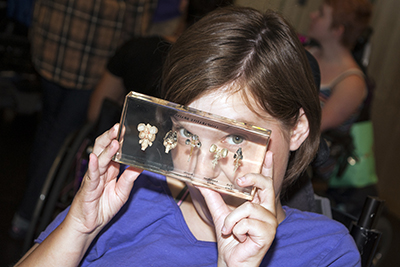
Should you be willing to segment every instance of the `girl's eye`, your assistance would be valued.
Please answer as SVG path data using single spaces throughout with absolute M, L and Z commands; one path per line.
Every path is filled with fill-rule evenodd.
M 241 144 L 244 140 L 244 138 L 240 136 L 236 135 L 230 135 L 229 137 L 228 135 L 227 142 L 230 144 L 236 145 Z
M 184 128 L 181 128 L 179 131 L 182 136 L 188 138 L 189 138 L 193 135 L 191 133 Z

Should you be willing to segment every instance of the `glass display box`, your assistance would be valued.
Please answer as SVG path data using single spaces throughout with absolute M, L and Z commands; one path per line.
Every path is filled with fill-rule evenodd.
M 170 177 L 199 186 L 210 188 L 217 191 L 244 199 L 252 200 L 255 193 L 255 188 L 238 186 L 236 180 L 248 173 L 260 173 L 270 137 L 271 131 L 255 126 L 173 103 L 168 101 L 134 92 L 130 92 L 126 97 L 122 112 L 118 137 L 120 147 L 113 160 L 117 162 L 133 166 Z

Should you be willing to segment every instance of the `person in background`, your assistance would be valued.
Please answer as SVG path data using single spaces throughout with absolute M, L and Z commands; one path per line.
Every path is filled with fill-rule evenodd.
M 66 137 L 82 126 L 85 121 L 90 97 L 93 88 L 97 84 L 109 58 L 121 44 L 131 37 L 145 34 L 152 14 L 157 4 L 156 0 L 137 1 L 135 0 L 117 1 L 92 0 L 88 1 L 64 1 L 36 0 L 35 4 L 32 25 L 30 30 L 32 59 L 34 67 L 41 79 L 43 105 L 42 114 L 35 137 L 28 174 L 26 191 L 13 219 L 10 231 L 11 236 L 15 238 L 23 238 L 27 230 L 43 185 L 52 164 Z
M 6 14 L 8 19 L 22 24 L 27 27 L 31 26 L 32 14 L 32 7 L 34 3 L 34 0 L 14 0 L 12 1 L 6 1 L 7 6 L 7 10 Z
M 149 29 L 149 35 L 153 35 L 162 36 L 166 35 L 171 36 L 175 35 L 178 28 L 178 26 L 184 18 L 187 10 L 188 0 L 159 0 L 158 4 L 153 16 Z
M 97 122 L 105 98 L 111 101 L 122 107 L 125 95 L 129 92 L 133 91 L 156 97 L 161 97 L 161 76 L 162 66 L 166 56 L 171 46 L 182 33 L 187 28 L 211 11 L 217 8 L 232 5 L 233 0 L 189 0 L 181 2 L 186 2 L 185 9 L 178 25 L 173 30 L 166 31 L 173 33 L 172 35 L 166 34 L 159 34 L 142 37 L 136 37 L 129 40 L 117 50 L 114 56 L 108 61 L 106 69 L 92 94 L 88 110 L 88 121 L 93 122 Z M 117 121 L 112 121 L 105 131 Z
M 200 110 L 255 125 L 272 131 L 267 153 L 262 156 L 262 169 L 251 172 L 232 181 L 239 187 L 255 186 L 258 190 L 251 202 L 157 174 L 129 167 L 118 178 L 119 164 L 110 160 L 120 147 L 116 139 L 119 125 L 115 126 L 98 138 L 89 159 L 89 168 L 71 206 L 58 217 L 40 236 L 33 247 L 16 266 L 70 266 L 107 265 L 130 266 L 135 265 L 152 266 L 360 266 L 360 255 L 351 236 L 345 226 L 322 215 L 297 210 L 280 205 L 280 194 L 300 175 L 313 159 L 319 145 L 320 105 L 307 56 L 294 30 L 283 17 L 273 11 L 261 12 L 246 7 L 230 7 L 215 10 L 196 23 L 180 36 L 169 52 L 163 70 L 163 87 L 165 99 Z M 196 174 L 208 176 L 207 172 L 211 172 L 212 158 L 208 144 L 203 144 L 192 159 L 202 168 L 196 168 Z M 233 152 L 239 147 L 246 148 L 247 136 L 225 136 L 214 141 L 219 146 L 227 145 Z M 195 131 L 200 125 L 187 121 L 177 124 L 178 138 L 185 139 L 188 133 L 207 134 Z M 174 164 L 188 163 L 184 142 L 172 150 Z M 232 167 L 224 170 L 221 163 L 218 173 L 232 171 Z M 179 198 L 181 191 L 190 193 L 185 199 Z M 251 152 L 243 150 L 243 156 Z
M 369 28 L 369 23 L 372 12 L 372 4 L 367 0 L 324 0 L 318 10 L 310 14 L 311 21 L 307 35 L 316 45 L 309 47 L 309 51 L 314 55 L 320 65 L 321 79 L 320 98 L 322 109 L 321 129 L 322 137 L 326 139 L 330 146 L 330 156 L 324 164 L 314 169 L 314 176 L 328 181 L 329 185 L 328 195 L 334 203 L 354 206 L 347 211 L 355 215 L 360 211 L 367 195 L 377 195 L 376 185 L 377 177 L 374 168 L 372 138 L 364 138 L 359 135 L 355 136 L 355 132 L 359 132 L 359 124 L 355 124 L 359 119 L 361 111 L 366 107 L 366 100 L 369 93 L 367 83 L 366 75 L 354 57 L 352 52 L 358 40 Z M 372 136 L 372 123 L 362 125 L 363 129 L 361 135 Z M 357 170 L 353 166 L 357 160 L 364 162 Z M 345 191 L 350 188 L 349 193 L 355 195 L 346 200 Z

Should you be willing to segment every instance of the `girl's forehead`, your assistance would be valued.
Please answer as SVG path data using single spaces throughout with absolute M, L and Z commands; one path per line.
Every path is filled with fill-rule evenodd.
M 276 121 L 265 111 L 260 108 L 258 102 L 251 96 L 247 95 L 247 102 L 243 97 L 243 91 L 237 91 L 233 92 L 225 88 L 221 88 L 203 95 L 189 104 L 190 107 L 214 114 L 228 118 L 258 126 L 256 122 L 271 122 Z M 251 108 L 248 106 L 254 103 Z
M 251 125 L 260 127 L 266 129 L 271 130 L 273 135 L 284 135 L 288 130 L 284 128 L 280 122 L 265 111 L 261 109 L 254 98 L 248 95 L 248 102 L 243 99 L 242 93 L 238 92 L 227 92 L 224 90 L 216 90 L 204 95 L 189 104 L 190 107 L 214 114 L 221 116 Z M 252 110 L 247 106 L 253 102 L 254 104 L 254 109 L 256 112 Z

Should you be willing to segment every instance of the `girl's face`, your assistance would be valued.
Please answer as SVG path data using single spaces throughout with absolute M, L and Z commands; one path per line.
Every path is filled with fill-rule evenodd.
M 308 36 L 315 39 L 320 42 L 326 40 L 329 36 L 329 34 L 332 29 L 331 27 L 332 23 L 332 14 L 333 8 L 326 4 L 322 4 L 319 8 L 319 9 L 315 11 L 310 14 L 310 19 L 311 19 L 308 31 Z
M 254 133 L 244 129 L 202 118 L 183 113 L 176 113 L 172 118 L 172 131 L 176 137 L 176 145 L 171 152 L 174 167 L 174 171 L 184 174 L 195 183 L 211 187 L 213 189 L 224 189 L 223 193 L 234 194 L 245 198 L 251 195 L 253 187 L 243 188 L 237 185 L 237 179 L 238 179 L 249 173 L 259 172 L 262 168 L 264 158 L 269 138 L 266 131 L 265 135 Z
M 282 181 L 286 170 L 289 154 L 290 142 L 289 133 L 282 130 L 279 122 L 264 111 L 259 110 L 254 106 L 258 113 L 264 115 L 261 117 L 248 108 L 242 98 L 240 93 L 236 93 L 232 94 L 227 92 L 226 88 L 221 88 L 203 96 L 193 102 L 188 106 L 193 108 L 218 115 L 264 128 L 272 131 L 269 144 L 267 149 L 274 153 L 274 185 L 277 199 L 279 199 Z M 190 187 L 191 196 L 194 204 L 199 212 L 204 211 L 205 204 L 202 196 L 196 188 Z M 228 195 L 223 195 L 225 202 L 229 205 L 233 207 L 240 205 L 244 200 Z M 243 141 L 241 137 L 233 136 L 226 136 L 225 142 L 230 146 L 235 146 L 233 150 Z M 246 153 L 252 153 L 251 148 L 247 151 L 243 147 L 243 154 L 245 158 Z M 212 176 L 217 173 L 210 168 L 205 168 L 204 172 L 213 171 Z M 246 173 L 257 172 L 260 170 L 252 170 L 248 169 Z M 186 130 L 181 130 L 183 134 L 187 134 Z M 202 146 L 210 146 L 210 144 L 202 144 Z M 174 165 L 177 163 L 174 158 Z M 206 213 L 205 216 L 209 218 Z

